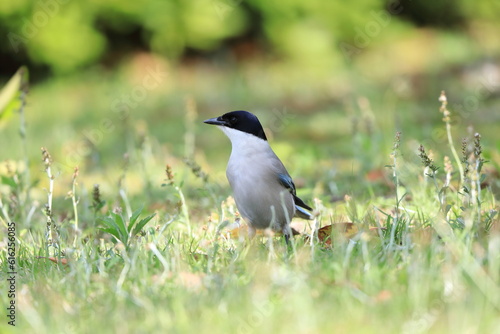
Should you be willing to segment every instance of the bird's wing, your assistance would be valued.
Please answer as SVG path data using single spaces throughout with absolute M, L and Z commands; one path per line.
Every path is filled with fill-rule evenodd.
M 278 177 L 280 184 L 284 186 L 292 194 L 294 201 L 295 206 L 297 211 L 296 210 L 296 215 L 302 218 L 307 219 L 312 219 L 312 215 L 308 212 L 306 210 L 312 211 L 313 209 L 304 203 L 300 198 L 296 196 L 296 189 L 292 179 L 290 175 L 281 173 Z
M 291 177 L 287 174 L 283 173 L 280 173 L 278 176 L 279 181 L 281 185 L 282 185 L 287 189 L 288 189 L 291 194 L 295 196 L 296 194 L 296 188 Z

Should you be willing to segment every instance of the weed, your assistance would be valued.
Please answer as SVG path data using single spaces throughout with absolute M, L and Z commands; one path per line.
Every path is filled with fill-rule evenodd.
M 124 218 L 121 214 L 112 212 L 106 217 L 97 219 L 104 227 L 101 228 L 102 231 L 108 233 L 115 238 L 112 239 L 114 243 L 120 242 L 126 246 L 126 247 L 130 247 L 130 243 L 131 239 L 139 234 L 144 227 L 156 214 L 152 214 L 140 220 L 138 220 L 144 208 L 141 207 L 132 213 L 132 215 L 128 219 L 124 219 Z

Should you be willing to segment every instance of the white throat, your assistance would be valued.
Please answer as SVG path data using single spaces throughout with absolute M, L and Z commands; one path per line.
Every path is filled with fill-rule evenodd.
M 271 149 L 267 141 L 260 138 L 251 134 L 230 128 L 222 126 L 218 126 L 225 134 L 230 140 L 232 144 L 232 151 L 242 155 L 255 153 L 257 151 L 265 152 Z

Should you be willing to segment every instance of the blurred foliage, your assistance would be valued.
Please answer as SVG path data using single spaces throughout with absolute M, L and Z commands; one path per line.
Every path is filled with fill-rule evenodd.
M 0 128 L 8 118 L 10 118 L 15 111 L 20 109 L 22 102 L 21 95 L 26 93 L 27 88 L 28 76 L 28 69 L 22 66 L 8 82 L 5 86 L 0 89 Z
M 147 0 L 139 2 L 112 0 L 69 1 L 65 0 L 9 0 L 0 2 L 0 35 L 6 37 L 0 48 L 0 56 L 5 64 L 45 67 L 56 73 L 72 72 L 88 65 L 107 60 L 114 62 L 132 50 L 147 50 L 175 60 L 190 52 L 204 53 L 217 51 L 233 45 L 234 40 L 250 40 L 260 48 L 268 47 L 276 56 L 311 71 L 322 72 L 333 70 L 345 65 L 347 51 L 347 60 L 366 47 L 372 47 L 371 41 L 390 21 L 393 27 L 386 37 L 389 43 L 413 26 L 445 28 L 453 30 L 459 35 L 468 34 L 474 38 L 474 31 L 478 26 L 491 32 L 499 31 L 500 23 L 496 18 L 500 8 L 499 2 L 482 0 L 473 2 L 468 0 L 430 2 L 402 0 L 364 0 L 349 2 L 283 0 L 278 3 L 260 0 Z M 498 50 L 498 42 L 492 44 L 490 39 L 478 40 L 481 45 Z M 342 43 L 349 48 L 338 47 Z
M 447 143 L 436 103 L 440 90 L 447 90 L 458 140 L 471 135 L 474 128 L 481 132 L 491 155 L 500 145 L 497 128 L 499 100 L 500 21 L 496 18 L 500 2 L 459 0 L 455 1 L 365 0 L 346 2 L 283 0 L 278 3 L 260 0 L 145 0 L 141 2 L 109 0 L 79 2 L 64 0 L 0 1 L 0 35 L 5 37 L 0 46 L 0 76 L 5 83 L 22 64 L 29 68 L 31 86 L 25 110 L 28 132 L 26 150 L 33 176 L 38 174 L 39 142 L 50 148 L 60 174 L 70 178 L 76 165 L 91 172 L 92 184 L 114 182 L 103 176 L 121 174 L 123 157 L 148 153 L 156 170 L 154 175 L 163 175 L 164 161 L 178 169 L 185 165 L 179 157 L 188 156 L 210 170 L 217 183 L 225 184 L 224 168 L 230 147 L 225 137 L 206 130 L 200 120 L 234 109 L 247 109 L 259 115 L 276 150 L 287 166 L 295 166 L 291 173 L 315 179 L 343 174 L 355 177 L 386 166 L 395 130 L 403 132 L 408 156 L 415 158 L 414 152 L 420 142 L 441 150 Z M 339 195 L 358 187 L 363 194 L 366 187 L 358 182 L 335 182 L 328 180 L 326 192 Z M 12 121 L 0 132 L 0 141 L 10 142 L 25 129 Z M 21 161 L 24 153 L 17 145 L 4 145 L 1 158 Z M 5 93 L 12 103 L 0 117 L 4 123 L 20 103 L 18 97 Z M 195 101 L 199 115 L 187 113 L 186 99 Z M 134 185 L 133 190 L 140 192 L 144 185 Z

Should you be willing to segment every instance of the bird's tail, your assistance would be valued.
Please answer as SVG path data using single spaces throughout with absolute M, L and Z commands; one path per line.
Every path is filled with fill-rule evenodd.
M 313 215 L 308 211 L 312 211 L 313 209 L 304 203 L 301 199 L 294 195 L 294 200 L 296 212 L 295 210 L 295 216 L 305 219 L 309 220 L 313 219 Z

